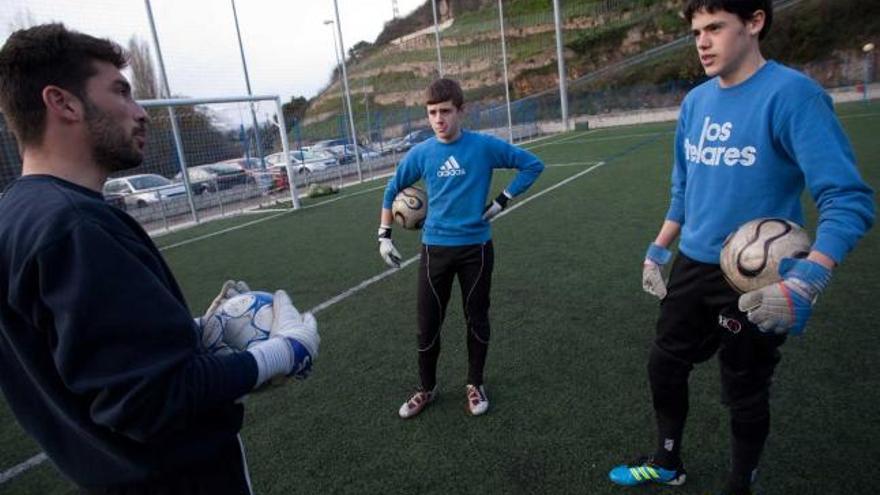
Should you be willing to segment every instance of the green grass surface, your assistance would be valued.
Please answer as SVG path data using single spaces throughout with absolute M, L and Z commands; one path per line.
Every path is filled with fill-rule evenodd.
M 715 359 L 697 368 L 691 379 L 691 412 L 683 446 L 689 482 L 681 488 L 620 489 L 606 481 L 609 467 L 653 448 L 653 423 L 645 368 L 658 305 L 640 289 L 640 266 L 645 246 L 653 238 L 666 210 L 673 124 L 658 124 L 568 134 L 530 145 L 550 166 L 525 197 L 541 192 L 603 160 L 608 163 L 543 195 L 502 217 L 493 226 L 496 254 L 491 317 L 493 332 L 486 378 L 492 406 L 485 417 L 471 418 L 465 412 L 465 339 L 460 296 L 455 289 L 444 328 L 439 372 L 440 400 L 415 420 L 401 421 L 395 412 L 416 384 L 415 319 L 416 266 L 410 266 L 317 314 L 322 336 L 321 354 L 311 379 L 251 395 L 243 433 L 257 494 L 325 493 L 570 493 L 613 494 L 660 493 L 701 494 L 718 492 L 728 461 L 727 413 L 719 402 L 718 368 Z M 865 467 L 880 456 L 880 421 L 875 409 L 880 400 L 880 380 L 875 370 L 880 339 L 876 326 L 875 294 L 880 286 L 880 235 L 875 228 L 836 272 L 803 338 L 789 339 L 772 389 L 773 425 L 762 465 L 761 494 L 872 493 L 874 484 Z M 375 233 L 381 194 L 376 182 L 343 192 L 342 199 L 164 251 L 193 308 L 203 309 L 226 277 L 244 278 L 255 288 L 287 288 L 300 308 L 310 308 L 386 269 L 377 253 Z M 854 104 L 838 108 L 864 176 L 875 189 L 880 189 L 880 104 Z M 0 408 L 0 471 L 38 454 L 39 448 L 23 434 L 5 407 Z M 47 462 L 0 486 L 1 493 L 67 493 L 73 489 Z M 233 226 L 249 218 L 212 223 L 158 239 L 165 246 Z M 405 258 L 416 255 L 418 234 L 395 229 L 395 239 Z M 505 186 L 513 173 L 496 173 L 493 193 Z M 815 211 L 809 205 L 809 227 L 815 228 Z

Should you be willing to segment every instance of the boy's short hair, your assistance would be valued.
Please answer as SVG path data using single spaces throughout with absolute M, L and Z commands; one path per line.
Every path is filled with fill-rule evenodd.
M 462 90 L 458 82 L 454 80 L 446 78 L 439 78 L 432 82 L 425 91 L 425 97 L 426 105 L 441 103 L 447 101 L 451 101 L 456 108 L 460 109 L 464 103 L 464 98 Z
M 689 0 L 684 10 L 685 19 L 690 23 L 695 13 L 701 10 L 711 13 L 721 10 L 737 15 L 744 23 L 752 19 L 756 11 L 761 10 L 765 12 L 765 18 L 764 25 L 759 35 L 759 40 L 763 40 L 769 31 L 772 23 L 773 13 L 773 0 Z
M 7 40 L 0 51 L 0 106 L 12 130 L 21 144 L 39 144 L 42 140 L 45 129 L 46 108 L 42 99 L 42 91 L 46 86 L 54 85 L 69 91 L 85 102 L 86 81 L 98 72 L 93 62 L 107 62 L 122 70 L 127 64 L 127 55 L 119 45 L 107 39 L 101 39 L 67 29 L 62 23 L 50 23 L 16 31 Z

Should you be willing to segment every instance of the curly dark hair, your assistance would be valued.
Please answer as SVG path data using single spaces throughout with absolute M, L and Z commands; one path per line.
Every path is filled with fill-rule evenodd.
M 687 4 L 683 12 L 686 20 L 690 23 L 695 13 L 701 10 L 712 13 L 719 10 L 731 13 L 737 15 L 744 23 L 752 18 L 757 10 L 762 10 L 765 14 L 764 26 L 759 34 L 759 40 L 763 40 L 768 33 L 772 24 L 773 12 L 773 0 L 688 0 Z
M 0 50 L 0 107 L 21 145 L 40 144 L 44 133 L 46 110 L 42 97 L 42 91 L 46 86 L 53 85 L 69 91 L 84 101 L 86 81 L 97 73 L 94 61 L 108 62 L 121 70 L 128 64 L 127 54 L 119 45 L 107 39 L 101 39 L 70 30 L 60 23 L 51 23 L 20 30 L 13 33 Z

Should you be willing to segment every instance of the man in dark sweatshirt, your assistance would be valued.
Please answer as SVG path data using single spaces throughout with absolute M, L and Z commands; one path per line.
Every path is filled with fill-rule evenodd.
M 313 316 L 300 316 L 283 290 L 274 294 L 272 337 L 243 352 L 212 354 L 201 344 L 201 319 L 193 319 L 179 287 L 155 245 L 134 219 L 103 201 L 100 191 L 107 176 L 114 172 L 138 166 L 143 158 L 148 116 L 132 97 L 130 85 L 120 71 L 127 64 L 125 52 L 112 42 L 72 31 L 59 24 L 48 24 L 14 32 L 0 50 L 0 107 L 16 136 L 22 153 L 22 177 L 10 184 L 0 201 L 0 384 L 15 417 L 64 474 L 86 490 L 101 493 L 250 493 L 250 482 L 239 434 L 244 408 L 236 400 L 275 375 L 307 375 L 320 343 Z M 236 291 L 227 283 L 215 304 Z

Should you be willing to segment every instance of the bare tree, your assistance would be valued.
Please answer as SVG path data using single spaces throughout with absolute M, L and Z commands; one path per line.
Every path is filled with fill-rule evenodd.
M 134 96 L 139 99 L 154 99 L 158 97 L 158 88 L 157 79 L 149 47 L 146 42 L 140 39 L 136 36 L 132 36 L 128 43 L 129 61 L 132 73 Z

